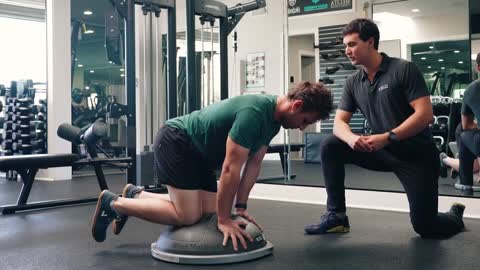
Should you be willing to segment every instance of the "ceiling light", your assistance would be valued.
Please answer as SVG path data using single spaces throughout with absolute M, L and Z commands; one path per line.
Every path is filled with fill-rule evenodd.
M 454 53 L 460 53 L 460 51 L 459 50 L 455 50 Z
M 410 10 L 415 13 L 420 12 L 420 10 L 415 8 L 415 9 Z
M 431 69 L 431 66 L 426 67 L 429 69 Z
M 122 77 L 125 77 L 125 75 L 123 74 L 119 75 Z
M 95 33 L 95 31 L 91 29 L 89 29 L 85 31 L 84 34 L 91 34 Z
M 421 57 L 422 60 L 426 60 L 426 57 Z
M 123 68 L 119 70 L 122 72 L 125 70 Z
M 112 64 L 114 62 L 110 61 L 109 60 L 109 64 Z
M 83 13 L 83 14 L 88 16 L 93 14 L 94 13 L 90 10 L 85 10 Z
M 429 46 L 429 49 L 434 49 L 434 46 Z
M 446 67 L 441 67 L 442 70 L 446 69 L 444 68 Z
M 443 62 L 445 60 L 443 59 L 438 59 L 439 62 Z
M 373 16 L 373 20 L 377 22 L 386 22 L 393 23 L 401 25 L 401 24 L 411 20 L 411 18 L 388 12 L 381 12 L 377 13 L 374 13 Z
M 85 86 L 85 89 L 88 90 L 91 88 L 89 86 Z
M 84 66 L 81 64 L 78 65 L 79 69 L 80 68 Z
M 460 64 L 461 64 L 465 63 L 462 61 L 457 62 Z
M 95 73 L 95 71 L 94 70 L 90 70 L 90 73 Z

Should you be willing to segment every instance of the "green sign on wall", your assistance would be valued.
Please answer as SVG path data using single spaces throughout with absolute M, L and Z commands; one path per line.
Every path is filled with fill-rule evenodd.
M 344 10 L 352 9 L 352 0 L 288 0 L 288 16 L 295 16 L 311 14 L 316 13 L 333 11 Z

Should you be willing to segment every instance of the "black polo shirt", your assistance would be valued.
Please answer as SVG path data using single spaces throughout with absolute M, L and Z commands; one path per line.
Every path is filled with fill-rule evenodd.
M 476 80 L 469 85 L 465 91 L 464 94 L 462 105 L 462 109 L 461 110 L 462 114 L 467 115 L 473 116 L 478 120 L 476 121 L 480 120 L 480 80 Z M 480 123 L 477 122 L 477 126 L 478 124 L 480 127 Z
M 363 68 L 356 73 L 350 76 L 346 81 L 343 94 L 340 102 L 338 108 L 342 110 L 354 113 L 358 108 L 368 121 L 372 129 L 372 134 L 381 134 L 392 130 L 401 124 L 415 112 L 409 103 L 419 98 L 430 95 L 422 74 L 414 63 L 402 59 L 390 57 L 382 53 L 383 58 L 379 69 L 374 78 L 373 82 L 370 82 L 366 73 Z M 404 141 L 414 143 L 428 143 L 432 142 L 432 136 L 429 128 L 427 126 L 422 132 Z

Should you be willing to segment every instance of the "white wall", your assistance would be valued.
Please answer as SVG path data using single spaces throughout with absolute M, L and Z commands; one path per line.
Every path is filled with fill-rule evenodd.
M 433 16 L 414 18 L 409 21 L 405 21 L 377 22 L 380 32 L 380 40 L 388 40 L 401 39 L 401 52 L 402 58 L 409 59 L 408 45 L 418 43 L 422 43 L 434 41 L 459 40 L 463 40 L 468 39 L 468 34 L 469 28 L 467 15 L 462 12 L 451 12 L 453 13 L 443 14 L 441 17 L 436 14 Z

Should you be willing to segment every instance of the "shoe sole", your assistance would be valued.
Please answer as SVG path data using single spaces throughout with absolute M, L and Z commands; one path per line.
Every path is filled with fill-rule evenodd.
M 117 219 L 115 219 L 112 224 L 112 229 L 114 234 L 116 235 L 120 234 L 123 228 L 123 226 L 120 227 L 118 224 L 122 222 L 123 222 L 123 220 L 119 222 Z M 127 198 L 127 193 L 130 186 L 133 186 L 133 184 L 127 184 L 124 188 L 122 192 L 122 196 L 123 198 Z M 129 217 L 125 217 L 125 219 L 127 219 Z M 126 221 L 126 220 L 124 222 L 125 225 Z
M 345 233 L 349 232 L 349 227 L 342 226 L 339 226 L 335 227 L 326 231 L 328 233 Z
M 100 193 L 96 206 L 96 207 L 92 220 L 92 236 L 96 242 L 102 242 L 106 239 L 100 240 L 95 238 L 95 229 L 98 219 L 98 218 L 101 214 L 101 208 L 102 200 L 101 200 L 103 195 L 108 191 L 105 190 Z

